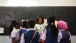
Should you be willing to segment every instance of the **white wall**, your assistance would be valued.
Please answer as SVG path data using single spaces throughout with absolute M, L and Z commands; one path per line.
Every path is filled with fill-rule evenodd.
M 6 1 L 8 0 L 0 0 L 0 6 L 76 6 L 76 0 L 37 0 L 32 2 L 28 1 L 30 2 L 25 2 L 28 0 L 22 1 L 18 2 L 20 1 L 12 2 L 14 1 L 10 2 Z

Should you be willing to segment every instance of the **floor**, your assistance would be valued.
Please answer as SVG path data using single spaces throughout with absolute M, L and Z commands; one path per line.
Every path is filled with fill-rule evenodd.
M 0 36 L 0 43 L 9 43 L 9 36 Z M 72 36 L 71 39 L 72 43 L 76 43 L 76 36 Z

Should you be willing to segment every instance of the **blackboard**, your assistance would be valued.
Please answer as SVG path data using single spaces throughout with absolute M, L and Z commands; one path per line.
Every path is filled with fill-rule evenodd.
M 44 16 L 42 17 L 46 18 L 51 15 L 55 15 L 57 20 L 63 20 L 67 22 L 69 27 L 69 31 L 70 31 L 72 35 L 76 35 L 76 7 L 70 7 L 66 6 L 68 7 L 61 6 L 63 7 L 59 7 L 49 6 L 50 7 L 47 6 L 45 7 L 0 7 L 0 27 L 4 27 L 5 31 L 4 29 L 4 34 L 0 34 L 1 35 L 8 35 L 9 33 L 9 27 L 12 20 L 16 20 L 19 21 L 23 19 L 25 19 L 34 18 L 36 21 L 37 16 Z

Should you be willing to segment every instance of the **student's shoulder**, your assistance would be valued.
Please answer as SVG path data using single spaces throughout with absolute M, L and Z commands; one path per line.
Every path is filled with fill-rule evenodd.
M 22 29 L 19 31 L 28 31 L 23 29 Z
M 17 33 L 17 31 L 15 30 L 13 30 L 12 33 Z
M 35 24 L 35 26 L 39 26 L 39 24 Z
M 23 33 L 25 34 L 29 34 L 30 32 L 30 30 L 29 30 L 25 32 Z
M 62 37 L 62 34 L 60 30 L 58 33 L 59 38 L 60 37 Z
M 67 32 L 71 35 L 71 34 L 68 30 Z
M 44 22 L 42 25 L 45 26 Z
M 36 35 L 40 36 L 39 32 L 36 32 Z
M 25 37 L 28 33 L 28 31 L 23 33 Z
M 36 31 L 36 33 L 40 33 L 38 32 Z

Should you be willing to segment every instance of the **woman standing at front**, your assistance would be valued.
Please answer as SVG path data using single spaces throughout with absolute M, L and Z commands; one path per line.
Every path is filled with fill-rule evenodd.
M 55 17 L 53 16 L 51 16 L 47 18 L 47 22 L 48 24 L 44 30 L 41 37 L 41 42 L 44 43 L 58 43 L 57 40 L 58 34 L 58 30 L 55 25 Z
M 43 17 L 38 16 L 37 20 L 37 24 L 36 22 L 34 29 L 41 34 L 42 34 L 43 31 L 45 27 L 44 21 Z

